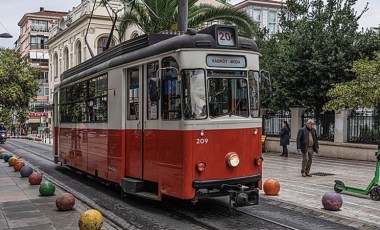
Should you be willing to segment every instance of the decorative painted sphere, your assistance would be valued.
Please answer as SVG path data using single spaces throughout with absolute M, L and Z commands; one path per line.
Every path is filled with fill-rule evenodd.
M 17 158 L 13 156 L 10 158 L 9 157 L 8 164 L 10 166 L 14 166 L 16 163 L 18 159 L 19 158 Z
M 2 148 L 0 148 L 0 153 L 2 153 L 6 152 L 6 150 Z M 1 158 L 0 157 L 0 159 L 1 159 Z
M 42 174 L 41 174 L 37 172 L 34 172 L 30 174 L 28 178 L 30 185 L 40 185 L 40 184 L 42 181 Z
M 26 165 L 24 166 L 20 169 L 21 178 L 22 177 L 29 177 L 29 175 L 33 173 L 33 170 L 30 166 Z
M 322 203 L 323 207 L 327 210 L 333 211 L 337 211 L 340 210 L 341 207 L 343 202 L 341 197 L 340 194 L 333 192 L 328 192 L 327 194 L 326 192 L 322 198 Z
M 73 195 L 70 193 L 61 193 L 56 200 L 56 205 L 58 209 L 58 210 L 63 211 L 71 210 L 73 207 L 75 203 L 75 199 Z
M 5 153 L 6 152 L 1 152 L 0 155 L 0 159 L 4 159 Z
M 278 194 L 280 190 L 280 184 L 278 180 L 271 178 L 269 179 L 267 179 L 264 184 L 263 189 L 266 195 L 271 195 L 273 196 Z
M 14 166 L 13 166 L 15 171 L 20 171 L 22 167 L 26 166 L 24 165 L 26 164 L 22 161 L 20 160 L 18 160 Z
M 5 154 L 3 160 L 4 158 L 4 162 L 8 162 L 8 161 L 13 155 L 9 153 L 7 153 Z
M 50 196 L 54 194 L 55 190 L 55 188 L 54 184 L 48 181 L 45 181 L 47 182 L 42 183 L 39 188 L 40 195 L 43 196 Z
M 78 223 L 79 225 L 80 230 L 100 230 L 103 224 L 103 218 L 102 214 L 98 211 L 94 209 L 89 209 L 91 210 L 88 210 L 83 213 L 82 214 Z

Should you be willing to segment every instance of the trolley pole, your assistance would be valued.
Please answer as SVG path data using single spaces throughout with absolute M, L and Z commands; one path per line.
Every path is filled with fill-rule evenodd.
M 177 0 L 179 1 L 178 8 L 178 31 L 182 32 L 186 32 L 187 31 L 188 23 L 188 0 Z

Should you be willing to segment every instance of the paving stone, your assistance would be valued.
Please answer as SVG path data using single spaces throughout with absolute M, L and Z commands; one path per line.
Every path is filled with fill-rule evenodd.
M 56 230 L 56 228 L 55 228 L 50 224 L 44 224 L 42 225 L 30 226 L 18 228 L 12 228 L 12 230 Z
M 6 219 L 0 219 L 0 230 L 7 229 L 9 228 L 7 223 Z

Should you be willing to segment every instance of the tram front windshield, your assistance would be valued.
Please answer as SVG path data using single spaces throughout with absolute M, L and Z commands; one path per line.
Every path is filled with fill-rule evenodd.
M 232 116 L 232 115 L 236 116 L 249 117 L 248 94 L 248 87 L 246 75 L 246 71 L 218 71 L 208 70 L 208 90 L 209 114 L 211 118 L 214 118 L 227 115 Z
M 246 117 L 253 116 L 253 112 L 258 110 L 258 78 L 257 74 L 250 71 L 247 78 L 247 71 L 232 71 L 210 70 L 207 71 L 207 84 L 206 83 L 205 71 L 202 69 L 197 69 L 195 70 L 183 70 L 182 75 L 184 98 L 184 119 L 203 119 L 207 118 L 207 114 L 211 119 L 226 116 L 235 116 Z M 251 104 L 251 110 L 250 112 L 249 104 Z M 206 89 L 205 85 L 207 85 L 207 93 L 206 93 Z M 208 100 L 206 101 L 206 95 Z

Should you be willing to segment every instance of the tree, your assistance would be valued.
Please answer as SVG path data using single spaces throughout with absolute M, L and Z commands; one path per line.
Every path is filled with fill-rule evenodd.
M 27 109 L 29 104 L 30 99 L 36 96 L 36 93 L 38 89 L 37 79 L 39 75 L 39 71 L 36 69 L 30 66 L 26 59 L 21 57 L 19 53 L 13 50 L 0 48 L 0 95 L 0 105 L 2 109 L 2 113 L 8 122 L 12 113 L 19 110 Z
M 353 61 L 363 58 L 375 59 L 374 51 L 380 49 L 380 42 L 375 32 L 369 30 L 365 31 L 358 31 L 358 20 L 367 9 L 367 6 L 358 16 L 353 7 L 357 0 L 287 0 L 287 7 L 282 10 L 280 17 L 282 31 L 264 44 L 261 49 L 263 55 L 262 66 L 272 72 L 274 93 L 269 105 L 273 110 L 286 109 L 295 105 L 301 105 L 313 109 L 316 115 L 322 112 L 323 105 L 328 101 L 327 93 L 333 84 L 349 81 L 353 79 L 352 65 Z
M 353 69 L 356 78 L 351 81 L 337 84 L 326 94 L 332 99 L 324 106 L 324 110 L 337 110 L 345 108 L 350 109 L 355 109 L 361 107 L 371 108 L 375 108 L 380 109 L 380 51 L 375 60 L 361 60 L 354 62 Z
M 119 37 L 122 38 L 127 27 L 133 24 L 140 28 L 145 33 L 156 33 L 168 30 L 177 30 L 178 8 L 178 0 L 168 0 L 164 1 L 160 0 L 146 0 L 142 2 L 134 1 L 131 5 L 130 1 L 126 1 L 127 10 L 121 20 L 119 28 Z M 207 4 L 194 5 L 199 1 L 197 0 L 189 0 L 188 3 L 189 4 L 188 27 L 198 29 L 203 27 L 204 23 L 214 21 L 222 21 L 226 24 L 235 24 L 239 29 L 241 35 L 248 37 L 253 37 L 255 30 L 259 30 L 255 23 L 253 21 L 245 12 L 229 6 L 218 7 Z

